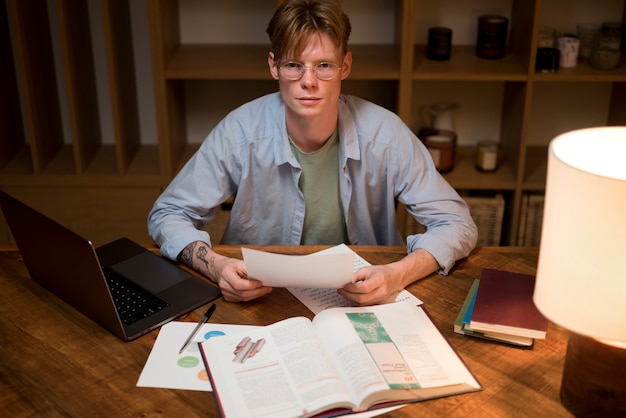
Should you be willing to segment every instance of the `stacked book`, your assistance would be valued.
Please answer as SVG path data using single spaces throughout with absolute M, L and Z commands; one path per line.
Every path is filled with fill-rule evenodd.
M 492 269 L 483 269 L 480 279 L 475 279 L 465 300 L 455 322 L 454 329 L 456 333 L 502 342 L 519 346 L 531 346 L 535 339 L 545 339 L 547 329 L 547 320 L 538 310 L 533 301 L 533 296 L 535 281 L 535 276 Z

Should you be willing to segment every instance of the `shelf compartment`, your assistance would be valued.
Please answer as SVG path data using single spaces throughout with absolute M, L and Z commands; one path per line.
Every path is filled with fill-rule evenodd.
M 117 163 L 117 173 L 121 175 L 127 172 L 140 148 L 139 108 L 137 94 L 131 22 L 129 3 L 125 1 L 113 0 L 102 0 L 102 8 L 103 24 L 105 35 L 110 92 L 112 105 L 113 127 L 116 153 L 113 157 Z
M 15 63 L 20 76 L 12 79 L 19 81 L 22 95 L 15 98 L 14 109 L 24 108 L 24 115 L 10 122 L 14 125 L 7 128 L 10 138 L 2 141 L 2 173 L 7 175 L 4 184 L 41 182 L 48 184 L 73 184 L 71 177 L 96 173 L 100 182 L 104 177 L 119 185 L 121 177 L 134 164 L 139 152 L 140 142 L 130 26 L 130 11 L 128 1 L 104 0 L 100 11 L 105 21 L 105 43 L 107 47 L 107 60 L 110 79 L 115 127 L 115 152 L 110 152 L 113 148 L 102 144 L 98 106 L 88 1 L 72 2 L 68 0 L 20 2 L 13 0 L 7 3 L 5 20 L 11 23 L 14 41 L 15 57 L 3 46 L 2 53 L 10 64 Z M 62 83 L 57 83 L 54 52 L 50 28 L 58 29 L 59 53 Z M 62 127 L 60 85 L 65 86 L 69 132 L 66 139 Z M 158 158 L 152 158 L 149 172 L 144 169 L 135 170 L 142 179 L 160 178 L 160 173 L 154 173 L 154 166 L 158 167 Z M 20 136 L 17 128 L 26 125 L 28 138 Z M 11 65 L 3 67 L 9 81 Z M 89 176 L 75 182 L 89 184 Z M 9 111 L 1 110 L 0 114 L 3 120 Z M 7 40 L 3 33 L 1 41 Z
M 610 104 L 609 113 L 607 123 L 608 125 L 617 126 L 626 126 L 626 82 L 619 82 L 617 83 L 613 83 Z
M 0 132 L 2 132 L 2 140 L 0 140 L 0 169 L 6 165 L 19 151 L 23 146 L 25 142 L 25 135 L 22 123 L 22 116 L 20 106 L 17 75 L 13 63 L 13 51 L 11 43 L 11 37 L 6 7 L 0 7 L 0 61 L 5 64 L 0 66 L 0 97 L 3 97 L 0 101 Z
M 228 45 L 206 44 L 204 45 L 180 45 L 167 66 L 165 73 L 166 79 L 219 80 L 266 80 L 271 78 L 267 61 L 269 52 L 269 46 L 263 45 Z M 352 71 L 349 78 L 360 80 L 378 79 L 382 80 L 393 79 L 398 79 L 400 75 L 399 60 L 395 46 L 387 45 L 355 45 L 350 47 L 354 57 Z
M 476 56 L 475 46 L 459 46 L 453 47 L 450 60 L 446 61 L 435 61 L 426 59 L 426 47 L 418 44 L 415 48 L 415 61 L 413 75 L 413 80 L 486 81 L 525 81 L 529 78 L 527 72 L 515 54 L 507 53 L 502 59 L 483 59 Z
M 576 67 L 570 68 L 561 68 L 557 71 L 553 73 L 535 73 L 532 77 L 533 81 L 541 83 L 546 82 L 626 82 L 626 55 L 622 53 L 618 67 L 613 70 L 598 70 L 591 67 L 588 60 L 584 59 L 579 60 Z
M 478 229 L 478 237 L 477 246 L 501 246 L 505 207 L 505 200 L 501 192 L 491 192 L 489 193 L 462 193 L 461 196 L 464 199 L 468 206 L 472 217 L 475 222 Z
M 29 144 L 21 144 L 15 152 L 6 159 L 6 162 L 0 170 L 0 178 L 4 178 L 3 183 L 15 177 L 28 176 L 32 177 L 34 172 L 32 155 Z
M 32 164 L 29 147 L 25 146 L 16 155 L 0 172 L 3 179 L 1 187 L 11 186 L 72 187 L 140 187 L 144 186 L 160 188 L 164 184 L 162 175 L 159 170 L 158 150 L 157 146 L 143 146 L 139 148 L 128 169 L 124 175 L 118 175 L 114 156 L 115 152 L 114 145 L 101 146 L 83 175 L 76 175 L 73 164 L 74 160 L 72 146 L 66 144 L 47 166 L 45 171 L 38 175 L 32 175 Z
M 74 151 L 72 145 L 65 144 L 53 157 L 41 173 L 33 174 L 30 145 L 25 145 L 14 155 L 0 171 L 1 182 L 0 187 L 7 185 L 87 186 L 111 185 L 124 186 L 140 186 L 144 185 L 154 187 L 162 186 L 163 178 L 159 169 L 159 162 L 158 147 L 149 145 L 138 148 L 123 175 L 119 174 L 116 163 L 115 150 L 114 145 L 104 145 L 98 148 L 92 159 L 81 175 L 77 175 L 74 165 Z
M 527 81 L 530 66 L 534 64 L 529 52 L 533 39 L 533 24 L 538 6 L 538 0 L 511 0 L 504 2 L 489 2 L 485 5 L 478 1 L 463 2 L 450 0 L 440 3 L 436 9 L 428 2 L 416 0 L 415 14 L 413 78 L 417 80 L 478 80 L 501 81 Z M 501 15 L 509 19 L 506 48 L 504 57 L 496 59 L 483 59 L 476 55 L 477 28 L 479 15 L 494 14 Z M 437 26 L 449 27 L 453 32 L 450 59 L 446 61 L 436 61 L 427 59 L 426 48 L 428 28 Z
M 526 154 L 524 176 L 524 180 L 522 185 L 522 189 L 528 191 L 537 191 L 541 192 L 545 190 L 547 172 L 548 146 L 529 146 L 526 150 Z
M 497 191 L 482 193 L 468 193 L 461 190 L 460 195 L 467 204 L 471 215 L 478 229 L 478 246 L 500 246 L 502 242 L 504 226 L 506 201 L 502 193 Z M 425 228 L 420 224 L 401 207 L 399 214 L 407 219 L 404 227 L 399 229 L 407 236 L 414 234 L 425 233 Z
M 42 172 L 63 146 L 63 132 L 54 63 L 52 44 L 50 40 L 50 27 L 46 0 L 28 1 L 6 0 L 9 21 L 14 32 L 15 60 L 17 64 L 18 78 L 21 93 L 24 123 L 28 137 L 23 143 L 30 143 L 29 150 L 31 154 L 33 172 L 37 174 Z M 12 149 L 20 148 L 20 138 L 13 137 L 11 144 Z
M 98 109 L 92 42 L 89 24 L 89 15 L 87 2 L 70 2 L 66 0 L 57 0 L 56 5 L 60 38 L 64 78 L 67 96 L 71 134 L 71 140 L 73 144 L 75 163 L 75 168 L 78 174 L 82 174 L 96 153 L 101 143 L 100 125 Z
M 138 148 L 135 153 L 133 159 L 129 161 L 128 167 L 123 176 L 119 175 L 118 168 L 116 164 L 116 147 L 111 145 L 102 145 L 99 149 L 92 161 L 85 171 L 85 176 L 120 178 L 125 178 L 132 179 L 136 177 L 151 178 L 160 179 L 160 173 L 158 163 L 158 150 L 156 146 L 143 146 Z
M 545 199 L 545 195 L 538 193 L 524 193 L 521 204 L 520 212 L 520 220 L 517 235 L 517 246 L 536 246 L 540 244 L 543 215 L 543 211 Z
M 431 126 L 432 122 L 423 117 L 423 108 L 435 103 L 452 102 L 461 105 L 454 112 L 454 129 L 458 136 L 457 141 L 458 147 L 474 147 L 479 140 L 490 139 L 500 143 L 500 152 L 515 177 L 518 173 L 518 162 L 525 132 L 524 124 L 528 92 L 527 83 L 519 82 L 477 81 L 439 81 L 425 82 L 415 81 L 411 127 L 417 134 L 423 128 Z M 462 179 L 466 184 L 469 179 Z M 478 188 L 484 187 L 479 183 Z
M 475 167 L 476 153 L 475 147 L 463 146 L 457 147 L 453 170 L 444 174 L 444 178 L 457 190 L 514 190 L 516 186 L 515 174 L 507 160 L 502 161 L 495 172 L 481 172 Z
M 368 80 L 354 79 L 350 77 L 342 82 L 342 93 L 355 96 L 360 97 L 377 104 L 393 112 L 397 113 L 398 94 L 398 82 L 395 80 Z
M 262 45 L 223 45 L 213 44 L 197 45 L 179 45 L 165 70 L 166 79 L 210 79 L 243 80 L 255 79 L 262 80 L 271 78 L 267 62 L 269 47 Z
M 400 60 L 396 45 L 353 45 L 348 48 L 352 51 L 353 57 L 353 61 L 351 73 L 348 79 L 357 80 L 396 80 L 400 78 Z

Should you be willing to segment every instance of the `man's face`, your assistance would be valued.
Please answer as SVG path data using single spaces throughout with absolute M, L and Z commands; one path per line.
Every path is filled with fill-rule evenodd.
M 332 112 L 336 113 L 338 100 L 341 89 L 341 81 L 349 76 L 352 58 L 349 51 L 342 59 L 341 49 L 335 47 L 329 36 L 325 34 L 314 34 L 308 40 L 300 55 L 296 57 L 285 57 L 278 61 L 271 52 L 268 59 L 271 74 L 279 83 L 279 89 L 286 106 L 287 117 L 304 118 L 312 118 Z M 279 66 L 284 65 L 289 62 L 301 64 L 307 67 L 302 76 L 299 80 L 290 80 L 284 77 L 279 70 Z M 330 63 L 335 64 L 340 68 L 336 77 L 330 80 L 321 80 L 316 77 L 313 68 L 320 63 Z

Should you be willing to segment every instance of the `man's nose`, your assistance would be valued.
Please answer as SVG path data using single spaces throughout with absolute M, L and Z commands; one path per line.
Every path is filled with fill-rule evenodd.
M 304 66 L 303 69 L 303 73 L 301 79 L 300 78 L 301 83 L 306 84 L 313 84 L 317 82 L 317 78 L 315 74 L 315 70 L 314 67 L 310 66 Z

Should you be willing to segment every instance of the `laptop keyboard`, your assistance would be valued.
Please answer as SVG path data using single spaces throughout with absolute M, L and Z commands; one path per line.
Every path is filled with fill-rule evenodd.
M 124 324 L 129 325 L 139 320 L 147 317 L 169 306 L 169 303 L 153 295 L 144 289 L 115 272 L 109 268 L 102 266 L 103 271 L 119 315 Z

